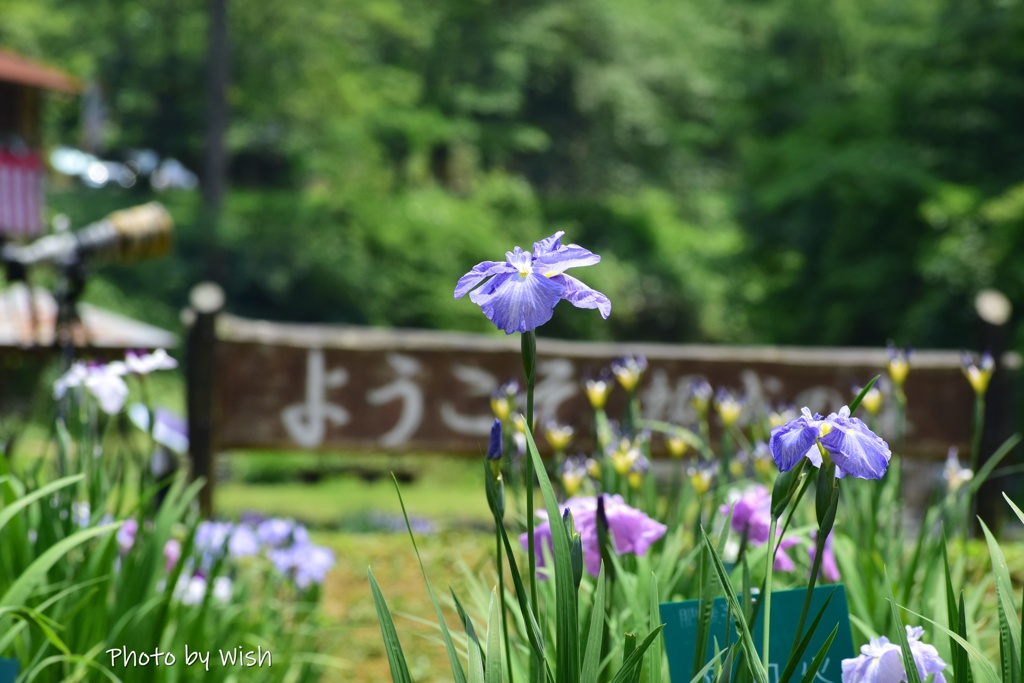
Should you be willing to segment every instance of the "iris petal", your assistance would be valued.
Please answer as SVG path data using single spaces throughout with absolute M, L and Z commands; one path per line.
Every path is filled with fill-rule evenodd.
M 549 237 L 534 243 L 533 250 L 533 254 L 538 257 L 549 252 L 557 250 L 560 248 L 560 238 L 564 235 L 564 231 L 557 231 L 556 233 Z
M 593 265 L 601 261 L 601 257 L 578 245 L 569 245 L 561 247 L 554 251 L 536 255 L 534 261 L 534 269 L 543 275 L 550 276 L 559 274 L 570 268 Z
M 563 298 L 578 308 L 598 309 L 603 318 L 607 319 L 611 311 L 611 303 L 607 296 L 591 288 L 579 280 L 571 276 L 562 274 L 551 278 L 564 286 Z
M 876 435 L 858 418 L 839 419 L 833 420 L 834 427 L 826 436 L 822 437 L 822 443 L 831 454 L 836 465 L 847 475 L 867 479 L 880 479 L 884 476 L 892 453 L 883 439 Z
M 769 448 L 780 471 L 785 472 L 793 468 L 804 456 L 814 461 L 817 454 L 817 465 L 820 466 L 820 455 L 816 453 L 815 440 L 818 436 L 819 430 L 804 418 L 798 419 L 777 427 L 772 432 L 769 443 Z
M 506 263 L 495 261 L 484 261 L 475 266 L 472 270 L 461 278 L 457 283 L 454 294 L 455 298 L 460 298 L 470 291 L 486 278 L 492 275 L 514 272 L 514 269 Z
M 498 327 L 507 333 L 532 331 L 552 318 L 554 306 L 559 302 L 564 289 L 562 285 L 542 276 L 534 274 L 523 276 L 502 274 L 495 277 L 483 287 L 471 293 L 470 297 L 472 301 L 480 306 L 486 316 Z

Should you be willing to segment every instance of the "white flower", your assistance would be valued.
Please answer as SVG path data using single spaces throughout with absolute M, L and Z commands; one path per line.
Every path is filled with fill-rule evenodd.
M 128 387 L 123 378 L 128 369 L 124 363 L 116 361 L 106 364 L 93 363 L 88 365 L 80 362 L 74 363 L 65 374 L 54 383 L 54 397 L 58 400 L 64 397 L 68 389 L 84 386 L 97 401 L 104 412 L 112 415 L 118 413 L 123 407 L 129 392 Z
M 200 575 L 195 575 L 187 578 L 184 574 L 180 577 L 175 589 L 174 595 L 183 605 L 196 605 L 201 603 L 205 595 L 207 584 L 206 579 Z
M 156 370 L 173 369 L 178 367 L 178 363 L 174 358 L 170 357 L 164 349 L 157 349 L 153 353 L 147 354 L 130 351 L 126 354 L 125 363 L 129 372 L 138 375 L 146 375 Z
M 944 467 L 943 476 L 947 483 L 947 490 L 949 494 L 955 494 L 960 488 L 964 484 L 973 479 L 974 474 L 972 470 L 961 466 L 958 457 L 958 449 L 954 446 L 949 449 L 946 463 Z
M 232 596 L 232 582 L 230 578 L 225 576 L 221 576 L 214 579 L 212 592 L 215 599 L 223 603 L 229 602 Z

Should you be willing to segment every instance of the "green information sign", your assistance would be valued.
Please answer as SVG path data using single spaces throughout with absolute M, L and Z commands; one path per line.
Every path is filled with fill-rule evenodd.
M 814 683 L 841 683 L 841 661 L 854 656 L 847 600 L 844 585 L 818 586 L 813 593 L 808 620 L 808 626 L 831 593 L 832 598 L 797 669 L 797 676 L 803 677 L 816 654 L 834 628 L 838 625 L 838 632 L 814 679 Z M 689 683 L 692 677 L 699 604 L 698 599 L 680 602 L 660 604 L 661 619 L 665 623 L 664 636 L 672 683 Z M 805 596 L 804 588 L 772 593 L 772 615 L 769 666 L 768 674 L 770 683 L 776 683 L 786 664 L 795 639 L 795 631 Z M 708 648 L 701 665 L 714 658 L 716 638 L 719 648 L 724 649 L 726 643 L 736 643 L 737 635 L 724 597 L 715 598 L 712 613 Z M 753 639 L 759 653 L 763 642 L 763 613 L 759 613 L 753 629 Z M 704 679 L 709 682 L 713 679 L 710 672 Z
M 0 683 L 14 683 L 19 674 L 19 663 L 17 659 L 4 658 L 0 658 Z

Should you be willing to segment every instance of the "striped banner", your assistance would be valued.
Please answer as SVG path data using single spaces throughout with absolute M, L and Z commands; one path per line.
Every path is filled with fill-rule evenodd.
M 15 154 L 0 148 L 0 234 L 10 237 L 20 237 L 35 236 L 42 233 L 44 225 L 42 216 L 44 203 L 43 194 L 44 171 L 40 155 L 34 152 Z

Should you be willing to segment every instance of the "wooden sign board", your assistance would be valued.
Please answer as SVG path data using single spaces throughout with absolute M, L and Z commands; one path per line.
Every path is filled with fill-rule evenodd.
M 813 680 L 817 683 L 841 683 L 841 662 L 854 656 L 849 610 L 844 585 L 816 586 L 811 599 L 809 614 L 813 617 L 824 607 L 825 611 L 796 670 L 795 680 L 802 679 L 833 629 L 837 629 L 836 636 L 819 666 Z M 681 602 L 661 603 L 660 608 L 661 619 L 665 623 L 664 636 L 672 683 L 687 683 L 691 682 L 697 639 L 696 634 L 699 615 L 699 599 Z M 793 617 L 801 612 L 806 591 L 801 589 L 772 592 L 771 638 L 769 647 L 768 676 L 770 683 L 777 683 L 787 664 L 791 650 L 797 641 L 795 629 L 797 625 Z M 724 597 L 718 597 L 713 602 L 707 649 L 699 664 L 698 670 L 715 657 L 717 644 L 719 651 L 736 642 L 738 637 Z M 763 650 L 764 611 L 760 611 L 752 629 L 752 637 L 758 652 Z M 709 683 L 714 679 L 711 672 L 702 679 Z
M 222 315 L 216 321 L 216 346 L 211 428 L 214 448 L 337 450 L 361 449 L 388 452 L 443 452 L 476 455 L 483 453 L 492 419 L 488 398 L 502 382 L 523 377 L 518 337 L 269 323 Z M 608 367 L 613 357 L 642 353 L 650 364 L 640 390 L 643 417 L 692 427 L 696 418 L 687 396 L 692 379 L 703 376 L 715 387 L 729 387 L 746 399 L 746 416 L 782 405 L 807 406 L 826 415 L 852 400 L 854 387 L 885 371 L 885 349 L 839 349 L 564 342 L 539 339 L 536 416 L 576 427 L 575 448 L 586 449 L 592 416 L 582 388 L 582 378 Z M 915 351 L 906 388 L 909 404 L 906 452 L 940 458 L 952 444 L 968 449 L 973 395 L 961 372 L 959 354 L 946 351 Z M 881 433 L 892 433 L 897 408 L 890 397 L 879 419 Z M 608 409 L 613 419 L 624 403 L 624 391 L 615 388 Z M 1019 367 L 1019 357 L 1007 355 L 1003 366 Z

